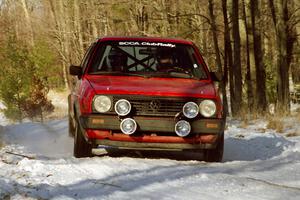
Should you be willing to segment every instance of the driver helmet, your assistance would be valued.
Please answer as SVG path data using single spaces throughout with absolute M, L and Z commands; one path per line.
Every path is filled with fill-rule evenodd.
M 173 52 L 171 50 L 167 49 L 163 49 L 159 51 L 157 57 L 158 66 L 157 67 L 158 71 L 167 71 L 173 68 L 175 64 L 174 58 L 173 56 Z
M 112 48 L 107 58 L 107 64 L 108 68 L 112 71 L 122 71 L 124 70 L 126 65 L 127 65 L 127 57 L 124 53 L 117 49 Z

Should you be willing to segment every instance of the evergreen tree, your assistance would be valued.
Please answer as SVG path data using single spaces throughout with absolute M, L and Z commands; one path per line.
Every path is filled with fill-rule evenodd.
M 47 98 L 48 89 L 45 84 L 47 77 L 45 72 L 50 61 L 51 60 L 43 59 L 40 54 L 33 54 L 34 50 L 30 51 L 26 45 L 24 45 L 19 41 L 12 37 L 7 41 L 7 45 L 1 49 L 0 68 L 0 97 L 6 107 L 3 111 L 6 117 L 12 120 L 22 121 L 26 117 L 32 118 L 39 117 L 43 121 L 43 113 L 53 111 L 53 106 Z

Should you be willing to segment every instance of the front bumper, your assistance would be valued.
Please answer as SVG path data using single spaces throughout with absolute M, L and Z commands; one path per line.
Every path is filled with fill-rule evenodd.
M 224 120 L 220 119 L 200 119 L 192 121 L 191 124 L 192 129 L 190 135 L 186 137 L 180 137 L 176 135 L 174 129 L 176 122 L 174 118 L 168 117 L 149 117 L 137 116 L 132 118 L 137 122 L 138 126 L 137 132 L 132 135 L 126 135 L 120 132 L 120 120 L 118 116 L 108 115 L 89 115 L 80 117 L 80 122 L 86 133 L 87 138 L 95 145 L 102 145 L 128 149 L 149 149 L 153 150 L 158 149 L 168 150 L 199 149 L 206 149 L 215 148 L 216 142 L 221 134 L 224 132 Z
M 164 150 L 173 150 L 178 149 L 182 150 L 187 149 L 206 149 L 215 148 L 217 139 L 218 139 L 219 135 L 213 135 L 209 134 L 203 135 L 198 135 L 191 137 L 187 138 L 183 138 L 178 136 L 158 136 L 154 134 L 137 136 L 126 135 L 122 133 L 118 133 L 110 131 L 96 130 L 87 129 L 86 132 L 90 140 L 94 146 L 99 145 L 111 146 L 114 147 L 128 149 L 141 149 Z

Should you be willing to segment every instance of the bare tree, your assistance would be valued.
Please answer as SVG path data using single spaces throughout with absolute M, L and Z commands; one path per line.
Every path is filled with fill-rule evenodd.
M 246 7 L 245 0 L 242 0 L 242 10 L 244 22 L 246 37 L 246 77 L 247 93 L 248 109 L 251 113 L 253 111 L 254 101 L 253 90 L 251 74 L 250 55 L 250 51 L 249 36 L 248 25 L 246 11 Z
M 259 23 L 260 18 L 261 18 L 259 5 L 257 0 L 252 0 L 250 1 L 251 5 L 251 19 L 253 39 L 254 53 L 256 72 L 256 98 L 257 100 L 256 105 L 257 111 L 264 114 L 267 108 L 266 93 L 266 75 L 265 68 L 263 60 L 263 52 L 262 48 L 261 31 L 261 23 Z
M 209 0 L 209 10 L 210 18 L 211 22 L 210 22 L 213 35 L 213 39 L 215 52 L 216 58 L 216 63 L 218 67 L 218 72 L 222 74 L 223 74 L 223 72 L 221 60 L 219 46 L 218 41 L 216 24 L 215 20 L 214 11 L 214 7 L 213 0 Z M 221 91 L 223 95 L 223 98 L 224 112 L 226 116 L 228 112 L 228 106 L 227 99 L 226 88 L 224 80 L 222 80 L 220 85 Z
M 273 20 L 276 38 L 277 66 L 277 113 L 288 113 L 290 105 L 289 102 L 289 67 L 290 69 L 288 58 L 288 44 L 289 40 L 288 25 L 288 7 L 287 0 L 269 0 L 269 3 Z
M 63 68 L 63 74 L 65 85 L 65 86 L 68 90 L 71 84 L 71 81 L 68 75 L 68 66 L 70 62 L 69 61 L 69 44 L 67 40 L 66 31 L 67 33 L 66 24 L 66 23 L 63 18 L 64 11 L 63 4 L 62 0 L 56 1 L 52 0 L 48 0 L 50 5 L 51 14 L 55 22 L 55 29 L 53 37 L 56 39 L 59 46 L 57 50 L 60 56 L 61 63 Z
M 74 39 L 76 38 L 75 42 L 76 41 L 78 41 L 77 45 L 78 53 L 78 57 L 81 57 L 84 53 L 83 37 L 83 33 L 81 25 L 82 21 L 80 18 L 80 11 L 79 0 L 73 0 L 73 8 L 74 12 L 73 17 L 74 15 L 73 24 L 73 28 Z
M 228 70 L 229 72 L 229 81 L 230 93 L 230 97 L 231 111 L 233 110 L 232 106 L 234 106 L 234 102 L 233 102 L 235 98 L 234 95 L 234 84 L 233 65 L 232 47 L 231 44 L 230 31 L 228 19 L 227 8 L 227 0 L 222 0 L 222 6 L 224 25 L 224 80 L 225 86 L 228 81 Z
M 241 46 L 240 38 L 239 21 L 239 0 L 232 0 L 232 36 L 234 41 L 233 56 L 233 64 L 234 84 L 235 84 L 234 91 L 234 98 L 232 102 L 234 104 L 231 106 L 233 115 L 237 115 L 240 110 L 242 106 L 242 82 L 241 61 L 241 52 L 240 54 Z
M 26 1 L 24 0 L 20 0 L 21 6 L 24 13 L 24 16 L 25 22 L 29 36 L 29 44 L 32 46 L 34 46 L 34 39 L 33 30 L 31 22 L 31 20 L 27 6 Z

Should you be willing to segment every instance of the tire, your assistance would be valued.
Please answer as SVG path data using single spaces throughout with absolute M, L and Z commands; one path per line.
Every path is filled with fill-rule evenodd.
M 80 128 L 78 122 L 76 122 L 75 132 L 74 141 L 74 146 L 73 153 L 74 157 L 79 158 L 87 157 L 91 157 L 92 155 L 92 145 L 90 144 L 86 141 Z
M 74 137 L 75 135 L 75 130 L 76 132 L 74 125 L 73 126 L 73 121 L 69 113 L 68 118 L 68 133 L 70 137 Z
M 75 135 L 75 128 L 73 120 L 71 116 L 71 112 L 70 108 L 72 104 L 71 103 L 71 95 L 69 95 L 68 98 L 68 133 L 70 137 L 74 137 Z
M 224 132 L 221 136 L 215 149 L 211 149 L 205 150 L 204 155 L 204 160 L 207 162 L 221 162 L 223 157 L 224 145 Z

